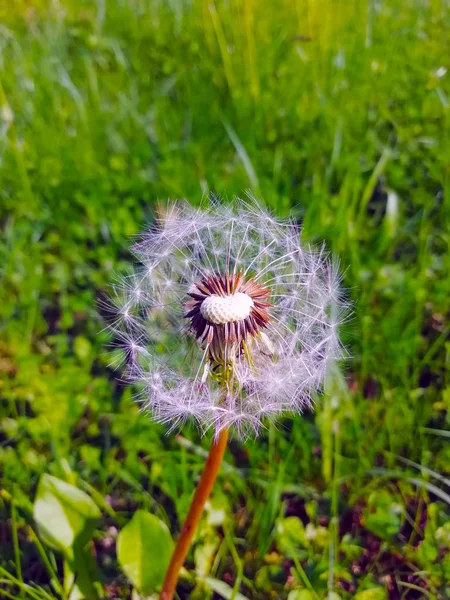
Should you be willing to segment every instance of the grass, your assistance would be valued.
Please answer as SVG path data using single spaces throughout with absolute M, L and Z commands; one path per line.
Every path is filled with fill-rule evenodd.
M 211 504 L 224 516 L 218 525 L 206 518 L 179 595 L 183 598 L 229 597 L 254 599 L 337 598 L 377 599 L 446 598 L 450 593 L 449 425 L 449 354 L 450 74 L 448 70 L 450 9 L 445 1 L 305 1 L 289 2 L 104 0 L 16 1 L 0 5 L 0 228 L 1 327 L 0 360 L 3 563 L 0 596 L 19 598 L 64 597 L 62 578 L 61 555 L 42 545 L 34 531 L 31 502 L 41 473 L 48 473 L 88 491 L 103 512 L 94 540 L 106 598 L 126 598 L 131 588 L 117 565 L 113 537 L 139 507 L 159 515 L 177 533 L 201 469 L 207 441 L 188 428 L 178 439 L 138 414 L 129 394 L 108 367 L 102 318 L 97 307 L 115 273 L 126 269 L 128 239 L 150 221 L 156 202 L 183 196 L 196 204 L 210 191 L 227 199 L 250 188 L 278 215 L 294 214 L 302 222 L 307 239 L 323 240 L 340 259 L 355 315 L 342 333 L 353 357 L 331 384 L 313 414 L 288 419 L 247 445 L 233 440 Z M 205 564 L 206 583 L 193 581 Z

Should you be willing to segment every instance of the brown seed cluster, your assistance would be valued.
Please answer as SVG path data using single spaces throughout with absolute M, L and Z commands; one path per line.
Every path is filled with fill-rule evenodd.
M 232 355 L 236 356 L 242 353 L 244 344 L 248 336 L 257 336 L 262 329 L 266 328 L 270 320 L 269 310 L 272 305 L 268 300 L 271 291 L 251 279 L 246 280 L 240 272 L 236 274 L 228 275 L 215 274 L 205 277 L 199 282 L 195 284 L 195 289 L 187 294 L 192 298 L 185 303 L 186 312 L 185 317 L 190 319 L 190 329 L 194 334 L 197 340 L 207 347 L 211 361 L 221 363 L 226 362 L 226 357 Z M 217 299 L 217 304 L 220 305 L 220 299 L 242 298 L 245 294 L 248 298 L 248 314 L 243 318 L 231 318 L 227 321 L 217 322 L 218 319 L 209 319 L 204 315 L 209 313 L 201 308 L 203 303 L 209 299 Z

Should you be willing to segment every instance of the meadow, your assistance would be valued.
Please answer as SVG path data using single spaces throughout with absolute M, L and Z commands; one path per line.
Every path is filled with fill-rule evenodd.
M 254 0 L 3 0 L 0 4 L 0 597 L 22 599 L 151 598 L 160 583 L 160 563 L 181 528 L 210 441 L 190 426 L 173 435 L 141 413 L 111 363 L 102 304 L 115 277 L 128 269 L 130 237 L 150 224 L 157 206 L 169 199 L 185 198 L 197 206 L 211 193 L 226 201 L 251 189 L 276 216 L 296 218 L 307 241 L 324 243 L 339 259 L 353 315 L 340 332 L 350 355 L 317 400 L 315 411 L 286 418 L 245 443 L 233 438 L 177 591 L 181 600 L 347 600 L 445 599 L 450 597 L 450 420 L 449 336 L 450 96 L 450 6 L 443 0 L 289 0 L 258 2 Z

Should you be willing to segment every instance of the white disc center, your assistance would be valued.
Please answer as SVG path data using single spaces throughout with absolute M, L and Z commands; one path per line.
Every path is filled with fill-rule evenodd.
M 239 292 L 228 296 L 221 296 L 214 294 L 207 297 L 202 303 L 200 309 L 201 314 L 206 320 L 215 324 L 224 324 L 242 320 L 249 316 L 252 307 L 254 303 L 251 297 L 244 293 Z

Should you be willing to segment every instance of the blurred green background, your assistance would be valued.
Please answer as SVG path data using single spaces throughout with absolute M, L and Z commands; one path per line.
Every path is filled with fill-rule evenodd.
M 148 570 L 160 560 L 168 527 L 175 538 L 203 464 L 208 441 L 191 428 L 170 437 L 138 411 L 110 364 L 99 304 L 115 275 L 127 267 L 129 238 L 151 221 L 156 202 L 184 197 L 196 205 L 211 191 L 226 199 L 250 189 L 278 215 L 301 218 L 307 239 L 323 240 L 340 259 L 355 314 L 342 333 L 352 356 L 311 414 L 289 418 L 251 442 L 233 441 L 178 590 L 181 599 L 393 600 L 450 597 L 449 306 L 450 129 L 450 6 L 445 0 L 291 1 L 219 0 L 5 0 L 0 5 L 0 309 L 1 481 L 0 494 L 0 596 L 11 598 L 149 598 L 156 584 Z M 125 564 L 138 546 L 142 551 L 130 571 Z

